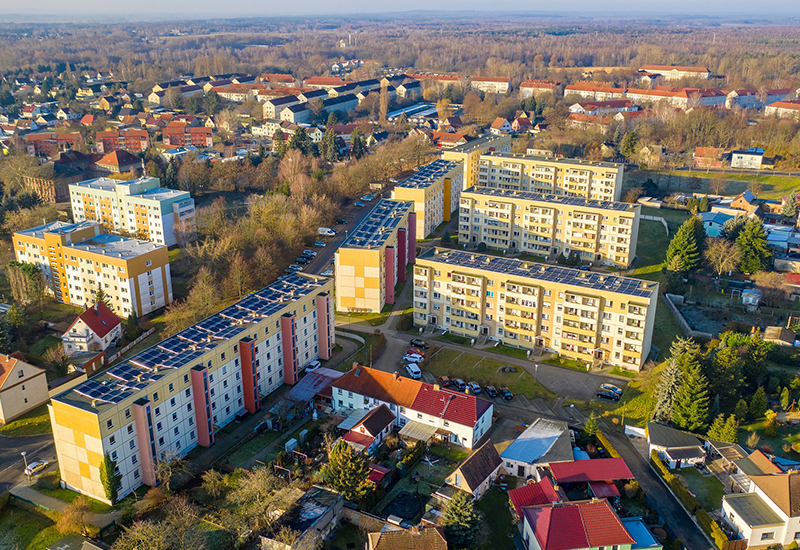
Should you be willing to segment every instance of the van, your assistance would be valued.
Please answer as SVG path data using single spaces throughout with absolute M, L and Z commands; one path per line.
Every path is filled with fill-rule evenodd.
M 412 379 L 420 379 L 422 373 L 418 366 L 414 364 L 407 364 L 405 368 L 407 372 Z
M 334 236 L 336 235 L 336 231 L 330 228 L 324 227 L 319 227 L 317 233 L 320 236 Z

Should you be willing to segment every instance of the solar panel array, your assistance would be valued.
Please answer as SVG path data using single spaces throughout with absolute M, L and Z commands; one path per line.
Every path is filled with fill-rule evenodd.
M 431 185 L 444 176 L 456 167 L 458 163 L 441 159 L 437 159 L 431 163 L 421 167 L 411 176 L 402 182 L 396 185 L 396 187 L 409 188 L 423 188 Z
M 300 298 L 316 291 L 323 283 L 298 275 L 293 275 L 283 278 L 219 312 L 141 352 L 128 360 L 107 370 L 56 398 L 71 398 L 84 402 L 88 399 L 98 403 L 115 404 L 147 388 L 150 382 L 162 378 L 164 369 L 177 369 L 191 364 L 218 345 L 247 330 L 248 326 L 281 311 L 288 305 Z
M 400 224 L 404 214 L 410 210 L 412 206 L 411 202 L 388 200 L 381 200 L 368 215 L 349 235 L 341 246 L 345 248 L 368 248 L 379 247 L 383 245 L 396 227 Z
M 655 287 L 644 281 L 594 272 L 590 272 L 559 266 L 528 262 L 516 259 L 497 257 L 451 250 L 438 249 L 425 254 L 419 258 L 445 263 L 449 265 L 505 274 L 542 281 L 583 287 L 588 289 L 608 291 L 638 297 L 647 298 L 651 296 Z
M 592 208 L 610 210 L 623 212 L 633 210 L 633 205 L 627 203 L 610 201 L 591 200 L 578 197 L 573 197 L 524 191 L 520 191 L 509 189 L 478 187 L 471 187 L 463 192 L 500 199 L 518 199 L 539 202 L 545 202 L 551 204 L 561 204 L 570 206 Z
M 557 158 L 523 154 L 519 154 L 507 152 L 491 152 L 486 154 L 500 158 L 506 158 L 512 160 L 534 160 L 544 162 L 569 165 L 574 166 L 594 167 L 610 169 L 619 169 L 621 165 L 617 163 L 598 161 L 594 161 L 578 158 Z

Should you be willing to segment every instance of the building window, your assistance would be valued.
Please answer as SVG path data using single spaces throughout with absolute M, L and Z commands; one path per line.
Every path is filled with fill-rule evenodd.
M 131 424 L 127 426 L 127 432 L 128 434 L 132 434 L 133 430 L 133 424 Z
M 131 461 L 133 465 L 137 464 L 138 463 L 138 459 L 136 455 L 134 455 L 131 457 Z
M 132 451 L 135 447 L 135 442 L 136 441 L 132 440 L 129 442 L 129 446 Z
M 773 540 L 774 538 L 774 532 L 764 532 L 766 533 L 762 533 L 761 538 L 762 542 L 764 540 Z
M 110 445 L 114 445 L 116 441 L 115 436 L 113 435 L 111 435 L 109 439 L 109 443 Z
M 111 419 L 107 420 L 107 427 L 108 429 L 112 429 L 113 427 L 113 421 L 114 420 Z

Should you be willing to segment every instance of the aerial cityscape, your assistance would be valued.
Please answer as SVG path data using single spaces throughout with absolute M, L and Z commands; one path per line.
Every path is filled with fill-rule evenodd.
M 511 1 L 497 7 L 468 2 L 447 8 L 412 2 L 396 11 L 356 3 L 271 6 L 235 0 L 228 4 L 45 2 L 15 7 L 0 23 L 0 268 L 0 550 L 792 550 L 800 543 L 800 12 L 786 1 L 766 6 L 619 3 L 612 12 L 574 0 L 540 13 Z

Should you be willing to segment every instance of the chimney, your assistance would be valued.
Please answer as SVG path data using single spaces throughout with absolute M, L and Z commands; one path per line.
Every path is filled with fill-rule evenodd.
M 434 391 L 439 391 L 441 389 L 439 384 L 434 384 L 433 387 Z
M 352 370 L 354 370 L 358 368 L 359 364 L 358 362 L 353 362 L 351 371 Z
M 419 536 L 420 534 L 420 530 L 418 526 L 414 526 L 410 528 L 410 532 L 412 536 Z
M 96 399 L 92 399 L 91 404 L 92 407 L 95 408 L 97 407 L 97 401 Z
M 398 375 L 399 376 L 397 371 L 394 371 L 393 374 L 393 379 L 396 380 L 398 379 Z
M 94 307 L 96 315 L 100 316 L 99 315 L 99 301 L 95 303 Z

